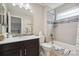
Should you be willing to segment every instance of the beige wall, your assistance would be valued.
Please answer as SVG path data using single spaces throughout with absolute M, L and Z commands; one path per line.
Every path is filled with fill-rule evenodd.
M 33 34 L 38 35 L 40 31 L 44 32 L 44 7 L 41 6 L 37 4 L 31 4 L 32 9 L 33 13 L 33 18 L 34 16 L 33 23 Z
M 56 40 L 70 44 L 75 45 L 76 43 L 76 36 L 77 26 L 77 22 L 72 22 L 74 23 L 70 23 L 58 24 L 56 28 L 55 29 L 55 36 Z
M 48 7 L 45 7 L 44 10 L 44 33 L 46 37 L 48 34 L 48 26 L 47 22 L 48 18 L 47 15 L 48 17 L 47 13 L 48 15 L 47 11 L 48 13 Z

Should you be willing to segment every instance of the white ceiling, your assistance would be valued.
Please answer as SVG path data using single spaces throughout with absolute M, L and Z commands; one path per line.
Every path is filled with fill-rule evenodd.
M 45 6 L 50 8 L 53 9 L 54 9 L 64 4 L 65 3 L 40 3 L 41 6 Z

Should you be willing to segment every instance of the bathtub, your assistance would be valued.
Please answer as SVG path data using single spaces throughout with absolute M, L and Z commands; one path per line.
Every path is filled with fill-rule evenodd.
M 58 41 L 54 41 L 53 45 L 51 42 L 47 43 L 42 43 L 41 46 L 43 46 L 45 48 L 49 49 L 53 46 L 57 47 L 58 48 L 66 49 L 67 50 L 71 50 L 71 54 L 70 52 L 69 56 L 76 56 L 75 48 L 77 48 L 73 45 L 72 45 Z
M 71 50 L 71 53 L 68 55 L 72 56 L 76 56 L 76 46 L 75 45 L 71 45 L 63 42 L 58 41 L 54 41 L 54 45 L 60 47 Z

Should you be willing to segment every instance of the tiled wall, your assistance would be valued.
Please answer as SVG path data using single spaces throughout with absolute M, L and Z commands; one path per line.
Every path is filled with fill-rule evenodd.
M 79 54 L 79 23 L 78 21 L 77 33 L 76 45 L 76 50 L 78 56 Z
M 78 18 L 79 16 L 75 17 L 73 17 L 64 19 L 59 21 L 55 23 L 56 25 L 55 30 L 55 34 L 56 40 L 64 42 L 69 44 L 74 45 L 76 44 L 76 39 L 77 27 L 79 19 Z

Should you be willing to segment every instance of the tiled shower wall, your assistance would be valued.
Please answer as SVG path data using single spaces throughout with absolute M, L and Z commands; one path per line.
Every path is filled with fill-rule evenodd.
M 71 17 L 64 19 L 61 21 L 56 22 L 55 33 L 56 40 L 64 42 L 72 45 L 76 45 L 76 41 L 77 31 L 77 27 L 79 19 L 78 17 L 79 17 L 79 16 L 74 16 L 75 17 Z
M 76 44 L 76 50 L 78 56 L 79 54 L 79 21 L 78 23 L 77 29 L 77 33 Z

